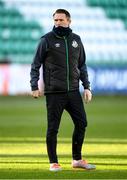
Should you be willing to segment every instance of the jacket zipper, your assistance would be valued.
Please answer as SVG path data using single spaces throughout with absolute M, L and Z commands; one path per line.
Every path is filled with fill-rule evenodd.
M 70 87 L 69 89 L 70 84 L 69 79 L 69 62 L 68 51 L 68 47 L 67 40 L 64 36 L 66 50 L 66 56 L 67 70 L 67 89 L 69 92 Z

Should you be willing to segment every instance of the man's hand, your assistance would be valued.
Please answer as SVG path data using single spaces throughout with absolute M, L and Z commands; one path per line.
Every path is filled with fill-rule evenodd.
M 42 95 L 40 91 L 38 90 L 34 90 L 36 91 L 32 91 L 32 96 L 35 98 L 37 98 L 41 96 Z
M 92 94 L 90 90 L 89 89 L 85 89 L 83 95 L 85 102 L 85 103 L 89 103 L 90 102 L 92 98 Z

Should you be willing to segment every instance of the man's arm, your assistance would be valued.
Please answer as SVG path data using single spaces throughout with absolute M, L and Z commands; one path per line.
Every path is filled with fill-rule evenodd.
M 43 64 L 43 60 L 44 60 L 46 54 L 47 44 L 45 38 L 42 38 L 39 44 L 38 45 L 33 61 L 33 63 L 31 65 L 31 70 L 30 75 L 31 79 L 30 81 L 32 93 L 32 96 L 36 98 L 40 96 L 41 94 L 38 88 L 38 82 L 40 74 L 39 70 L 40 70 L 41 65 Z
M 88 79 L 88 75 L 86 63 L 86 56 L 84 48 L 82 43 L 81 41 L 80 53 L 79 64 L 80 76 L 80 80 L 81 80 L 84 87 L 84 91 L 83 96 L 85 100 L 86 103 L 90 102 L 92 98 L 92 94 L 90 90 L 90 83 Z

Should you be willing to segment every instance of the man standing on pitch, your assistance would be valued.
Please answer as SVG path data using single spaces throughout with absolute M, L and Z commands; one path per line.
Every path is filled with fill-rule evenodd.
M 59 165 L 56 151 L 57 143 L 57 135 L 59 127 L 62 114 L 64 109 L 69 113 L 73 121 L 74 125 L 74 130 L 72 138 L 72 156 L 73 160 L 72 163 L 72 167 L 77 168 L 91 169 L 95 169 L 95 165 L 89 164 L 88 165 L 87 161 L 82 159 L 81 151 L 87 124 L 86 114 L 83 106 L 83 102 L 79 90 L 79 80 L 81 80 L 83 84 L 84 88 L 84 93 L 83 93 L 86 104 L 91 101 L 92 95 L 90 89 L 90 84 L 88 80 L 88 76 L 86 64 L 85 53 L 80 37 L 76 34 L 73 33 L 69 26 L 71 22 L 71 18 L 70 14 L 67 10 L 61 9 L 57 9 L 55 13 L 53 14 L 54 24 L 53 30 L 42 37 L 38 46 L 33 62 L 31 66 L 31 80 L 32 96 L 37 99 L 41 94 L 38 88 L 39 72 L 41 65 L 43 65 L 44 94 L 46 95 L 47 114 L 48 120 L 47 134 L 46 138 L 47 148 L 50 164 L 50 171 L 57 171 L 61 170 L 61 166 Z

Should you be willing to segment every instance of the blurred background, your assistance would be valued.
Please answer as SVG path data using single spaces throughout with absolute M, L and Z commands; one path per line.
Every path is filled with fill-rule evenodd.
M 63 0 L 28 0 L 30 1 L 22 0 L 0 0 L 0 95 L 8 95 L 27 94 L 31 92 L 29 82 L 30 78 L 29 76 L 30 68 L 37 45 L 41 36 L 51 30 L 53 26 L 52 13 L 58 8 L 65 8 L 71 13 L 72 19 L 71 27 L 73 31 L 81 36 L 86 52 L 87 62 L 89 75 L 93 92 L 96 94 L 127 94 L 127 0 Z
M 45 179 L 49 177 L 62 179 L 69 178 L 83 179 L 91 178 L 95 179 L 101 177 L 106 179 L 111 178 L 127 178 L 127 0 L 0 0 L 0 178 L 4 179 L 17 178 L 27 179 L 29 178 L 36 179 L 40 178 Z M 58 150 L 60 157 L 60 161 L 67 170 L 64 178 L 64 173 L 55 177 L 54 173 L 50 176 L 45 170 L 49 168 L 45 139 L 47 120 L 47 115 L 45 102 L 45 98 L 33 99 L 30 95 L 31 91 L 30 84 L 30 66 L 33 60 L 37 45 L 41 36 L 51 30 L 53 26 L 53 22 L 52 15 L 57 8 L 65 8 L 71 13 L 72 19 L 71 27 L 75 33 L 80 35 L 86 51 L 86 57 L 90 81 L 93 94 L 93 98 L 92 102 L 88 104 L 84 104 L 88 119 L 88 127 L 85 142 L 83 146 L 83 155 L 92 163 L 97 164 L 97 171 L 90 173 L 79 173 L 72 171 L 70 166 L 71 158 L 71 138 L 73 130 L 73 124 L 69 115 L 64 112 L 60 126 L 58 138 L 59 142 Z M 82 85 L 79 90 L 83 90 Z M 41 80 L 38 84 L 42 85 Z

